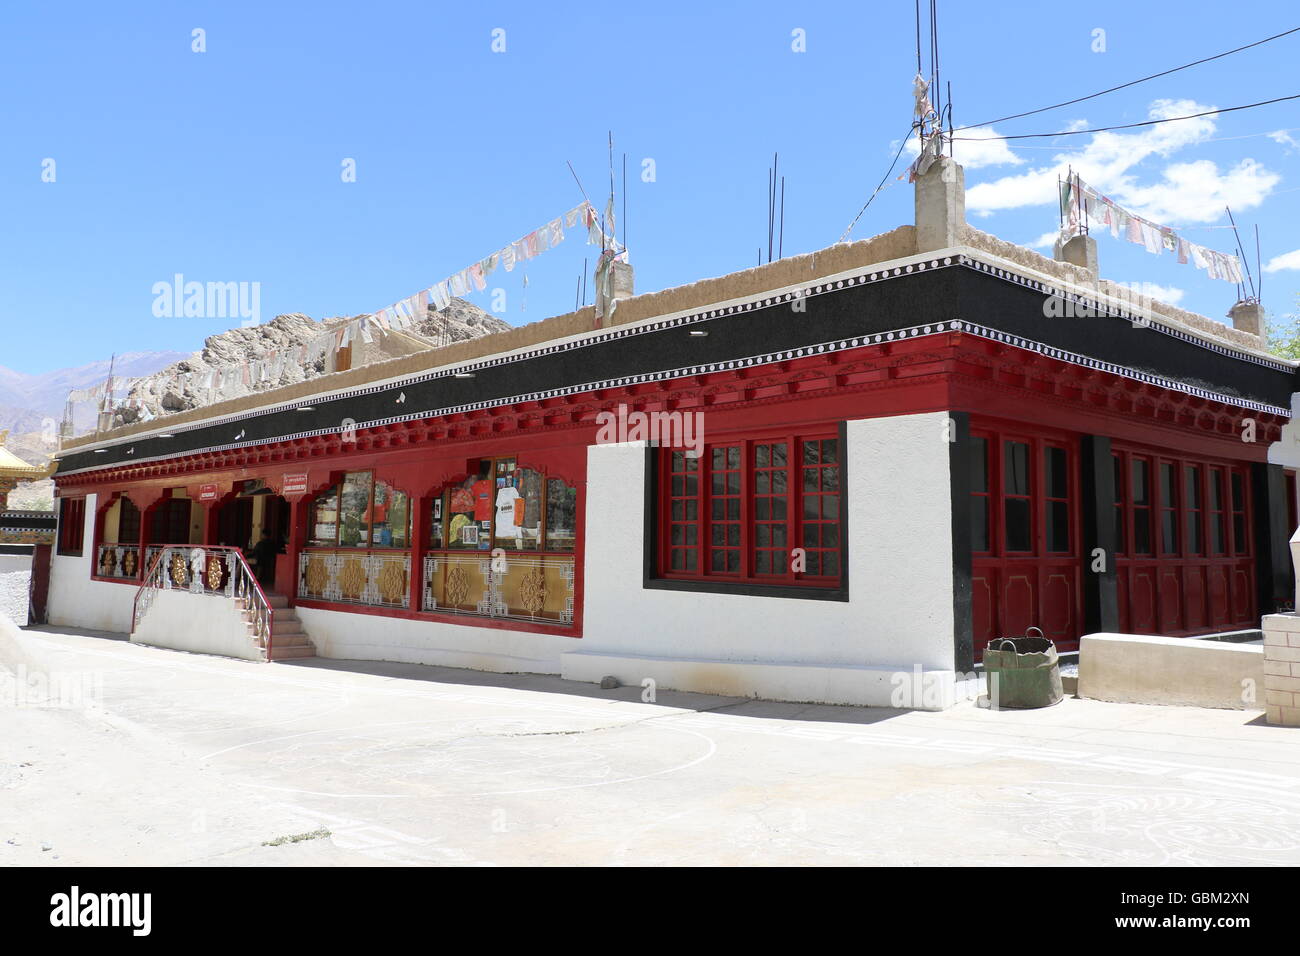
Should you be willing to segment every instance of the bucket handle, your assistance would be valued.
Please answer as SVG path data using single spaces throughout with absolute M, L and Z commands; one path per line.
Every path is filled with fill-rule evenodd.
M 999 642 L 1000 646 L 996 649 L 1000 652 L 1006 650 L 1005 645 L 1007 643 L 1011 643 L 1012 645 L 1011 651 L 1015 653 L 1016 649 L 1013 639 L 1008 638 L 1002 638 Z
M 1037 632 L 1037 637 L 1045 640 L 1045 636 L 1042 630 L 1036 626 L 1031 626 L 1026 629 L 1025 637 L 1029 637 L 1034 636 L 1029 632 Z

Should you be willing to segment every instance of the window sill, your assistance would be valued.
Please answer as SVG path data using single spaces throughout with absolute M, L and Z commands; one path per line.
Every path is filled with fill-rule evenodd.
M 645 578 L 643 582 L 643 589 L 707 593 L 728 594 L 750 597 L 768 597 L 810 600 L 848 602 L 849 598 L 847 586 L 830 587 L 807 585 L 770 585 L 747 582 L 731 582 L 668 578 Z

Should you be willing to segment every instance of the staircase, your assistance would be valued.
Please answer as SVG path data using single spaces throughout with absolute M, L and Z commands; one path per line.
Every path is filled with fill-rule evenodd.
M 315 651 L 295 612 L 288 604 L 287 596 L 268 592 L 266 596 L 272 613 L 270 625 L 271 639 L 270 661 L 315 657 Z M 250 631 L 254 632 L 253 641 L 262 648 L 265 657 L 265 642 L 257 637 L 250 617 L 249 622 Z

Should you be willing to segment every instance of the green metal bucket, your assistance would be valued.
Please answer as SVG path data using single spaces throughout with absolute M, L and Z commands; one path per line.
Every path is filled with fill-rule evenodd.
M 1056 647 L 1052 641 L 1044 637 L 1038 628 L 1030 627 L 1024 637 L 994 639 L 988 643 L 983 656 L 984 669 L 988 680 L 988 696 L 994 708 L 1029 709 L 1051 706 L 1060 702 L 1064 696 Z

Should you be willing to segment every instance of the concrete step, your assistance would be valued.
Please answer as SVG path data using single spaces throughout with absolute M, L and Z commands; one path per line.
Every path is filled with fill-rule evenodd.
M 272 634 L 272 646 L 291 646 L 310 645 L 310 640 L 305 633 L 298 633 L 294 634 Z
M 293 609 L 286 606 L 274 606 L 273 604 L 272 609 L 273 619 L 277 621 L 284 620 L 290 620 L 297 621 L 296 613 Z
M 291 621 L 272 621 L 270 629 L 272 634 L 277 635 L 299 633 L 303 633 L 303 629 L 300 622 L 295 619 Z
M 288 608 L 288 599 L 285 595 L 275 594 L 267 594 L 268 604 L 273 608 Z
M 274 642 L 271 652 L 271 660 L 299 659 L 315 657 L 314 649 L 310 644 L 283 646 Z

